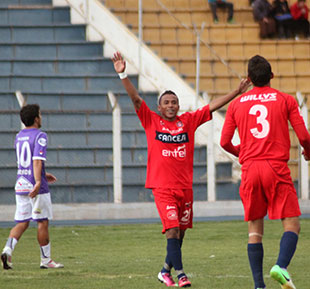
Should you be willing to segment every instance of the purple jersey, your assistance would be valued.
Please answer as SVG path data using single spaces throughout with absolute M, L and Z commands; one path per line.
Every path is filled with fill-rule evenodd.
M 35 184 L 34 174 L 33 169 L 33 160 L 42 160 L 41 185 L 39 194 L 49 193 L 48 183 L 45 174 L 45 170 L 44 161 L 46 160 L 47 138 L 47 134 L 35 128 L 30 129 L 23 129 L 16 135 L 15 144 L 16 153 L 18 170 L 17 173 L 17 179 L 15 187 L 15 193 L 21 195 L 28 194 L 33 188 Z

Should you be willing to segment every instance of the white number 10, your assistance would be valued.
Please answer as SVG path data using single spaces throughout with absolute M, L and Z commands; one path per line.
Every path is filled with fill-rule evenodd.
M 269 134 L 270 129 L 270 125 L 266 118 L 268 116 L 268 112 L 267 108 L 263 105 L 255 105 L 250 109 L 249 114 L 254 115 L 256 115 L 258 111 L 259 112 L 259 116 L 257 116 L 257 124 L 259 124 L 262 126 L 262 130 L 258 132 L 258 128 L 254 128 L 250 129 L 250 130 L 254 137 L 261 139 L 265 137 Z
M 21 150 L 20 147 L 20 142 L 17 142 L 16 146 L 17 164 L 23 166 L 21 167 L 27 168 L 30 166 L 31 162 L 31 153 L 30 146 L 27 140 L 22 143 Z

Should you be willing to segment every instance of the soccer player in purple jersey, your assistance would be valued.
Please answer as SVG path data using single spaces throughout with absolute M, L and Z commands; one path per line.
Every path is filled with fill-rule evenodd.
M 23 106 L 20 112 L 21 120 L 25 126 L 16 136 L 15 143 L 18 170 L 17 171 L 17 180 L 15 185 L 16 199 L 16 205 L 15 220 L 17 223 L 11 230 L 5 246 L 2 252 L 1 257 L 4 270 L 12 269 L 12 253 L 17 243 L 28 227 L 30 220 L 36 221 L 38 225 L 37 230 L 37 239 L 40 246 L 41 258 L 40 268 L 44 269 L 53 268 L 64 268 L 62 264 L 54 262 L 51 258 L 48 226 L 49 221 L 52 217 L 52 206 L 48 183 L 52 183 L 56 181 L 56 176 L 45 172 L 44 160 L 46 160 L 47 140 L 47 134 L 38 129 L 41 127 L 41 115 L 39 105 L 35 104 Z

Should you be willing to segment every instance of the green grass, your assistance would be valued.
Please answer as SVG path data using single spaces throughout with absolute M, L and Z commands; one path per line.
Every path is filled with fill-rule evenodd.
M 36 239 L 36 229 L 32 227 L 24 235 L 18 244 L 13 255 L 14 270 L 0 272 L 0 289 L 7 289 L 81 289 L 114 289 L 118 288 L 129 289 L 167 288 L 156 280 L 164 260 L 166 243 L 165 238 L 161 233 L 161 224 L 142 224 L 140 225 L 92 226 L 51 227 L 50 232 L 52 247 L 52 255 L 55 260 L 63 263 L 66 268 L 57 270 L 39 270 L 40 255 Z M 206 289 L 253 289 L 253 284 L 246 251 L 247 245 L 247 224 L 241 221 L 230 222 L 207 222 L 195 223 L 193 230 L 188 230 L 183 247 L 183 260 L 184 268 L 191 280 L 193 288 Z M 297 250 L 289 270 L 298 289 L 309 289 L 310 279 L 309 267 L 310 257 L 310 220 L 301 220 L 302 230 Z M 282 232 L 280 221 L 267 221 L 265 229 L 264 246 L 265 251 L 264 266 L 265 281 L 268 289 L 281 288 L 278 284 L 269 278 L 268 273 L 277 258 L 279 243 Z M 10 229 L 0 229 L 0 248 L 4 245 Z

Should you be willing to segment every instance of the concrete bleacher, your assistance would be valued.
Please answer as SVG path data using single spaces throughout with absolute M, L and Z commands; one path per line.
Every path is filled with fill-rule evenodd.
M 13 147 L 15 136 L 21 126 L 19 118 L 19 106 L 15 96 L 15 90 L 21 91 L 27 103 L 39 103 L 42 111 L 42 129 L 47 132 L 49 141 L 48 150 L 47 170 L 55 175 L 59 181 L 51 186 L 53 203 L 113 202 L 113 156 L 112 133 L 112 110 L 106 93 L 110 90 L 114 92 L 122 109 L 122 149 L 123 171 L 123 202 L 149 201 L 153 199 L 150 191 L 144 188 L 146 170 L 147 150 L 145 134 L 133 109 L 131 102 L 123 88 L 110 60 L 103 57 L 103 42 L 86 42 L 85 37 L 85 25 L 71 25 L 69 8 L 53 8 L 50 0 L 6 0 L 0 2 L 0 84 L 2 88 L 0 95 L 0 136 L 2 144 L 0 150 L 0 171 L 2 178 L 0 185 L 0 204 L 13 204 L 16 173 L 15 153 Z M 197 147 L 195 152 L 194 189 L 196 200 L 206 200 L 206 147 Z M 237 199 L 237 185 L 231 182 L 231 163 L 223 163 L 217 166 L 218 199 Z M 156 110 L 156 94 L 155 93 L 140 93 L 152 110 Z M 137 87 L 138 81 L 137 76 L 132 76 L 131 79 Z
M 226 23 L 227 11 L 218 10 L 219 24 L 214 24 L 207 0 L 184 0 L 180 1 L 156 0 L 143 1 L 143 40 L 169 65 L 190 84 L 194 87 L 196 82 L 196 37 L 194 33 L 195 27 L 199 30 L 203 22 L 205 23 L 201 36 L 202 43 L 200 49 L 201 66 L 200 71 L 200 91 L 207 91 L 211 98 L 227 93 L 236 87 L 240 83 L 236 73 L 243 77 L 247 75 L 247 62 L 250 57 L 259 54 L 267 58 L 271 63 L 275 77 L 272 81 L 272 87 L 294 95 L 299 91 L 308 99 L 310 91 L 309 73 L 310 61 L 309 63 L 310 51 L 309 40 L 300 37 L 300 40 L 291 39 L 283 40 L 276 39 L 261 40 L 259 36 L 259 26 L 253 19 L 252 10 L 248 0 L 230 0 L 234 5 L 235 24 Z M 138 32 L 138 1 L 128 0 L 104 0 L 103 2 L 115 15 L 137 34 Z M 298 179 L 298 146 L 296 137 L 292 132 L 291 137 L 292 145 L 290 166 L 294 180 Z M 230 68 L 226 67 L 211 51 L 204 43 L 208 44 L 220 57 L 229 64 Z M 295 1 L 288 1 L 290 5 Z

